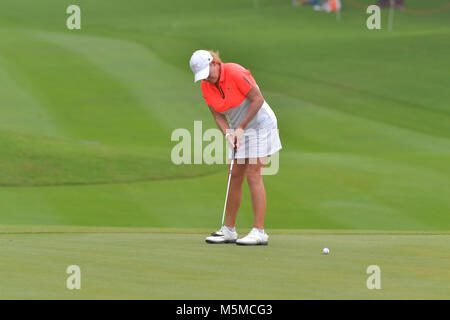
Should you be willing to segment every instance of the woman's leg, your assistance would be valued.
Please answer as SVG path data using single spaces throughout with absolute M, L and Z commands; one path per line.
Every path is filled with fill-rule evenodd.
M 226 210 L 225 225 L 230 228 L 232 228 L 235 226 L 237 214 L 239 208 L 242 200 L 242 185 L 245 178 L 246 170 L 248 164 L 246 158 L 244 163 L 237 163 L 236 159 L 232 169 L 232 171 L 229 192 L 227 201 Z
M 260 229 L 264 229 L 264 220 L 266 208 L 266 195 L 262 175 L 262 170 L 267 163 L 267 156 L 266 158 L 250 159 L 249 163 L 247 167 L 247 180 L 250 190 L 252 200 L 252 204 L 254 213 L 254 227 Z

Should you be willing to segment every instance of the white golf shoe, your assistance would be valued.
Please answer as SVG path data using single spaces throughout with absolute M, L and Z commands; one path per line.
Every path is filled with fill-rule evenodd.
M 211 232 L 211 236 L 223 236 L 223 232 L 222 229 L 226 227 L 224 226 L 222 226 L 222 228 L 212 233 Z
M 235 243 L 237 239 L 238 235 L 236 231 L 231 231 L 226 227 L 224 226 L 218 231 L 222 233 L 222 235 L 215 235 L 209 236 L 204 240 L 208 243 L 214 244 L 227 243 Z
M 236 240 L 236 244 L 239 245 L 268 245 L 268 240 L 269 236 L 265 233 L 262 233 L 255 228 L 253 228 L 249 233 L 248 235 L 243 238 L 239 239 Z

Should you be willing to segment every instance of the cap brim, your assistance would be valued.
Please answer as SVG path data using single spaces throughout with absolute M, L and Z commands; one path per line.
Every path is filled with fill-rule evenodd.
M 196 73 L 195 74 L 194 78 L 194 82 L 196 82 L 200 80 L 206 79 L 209 75 L 209 64 L 208 66 L 201 70 Z

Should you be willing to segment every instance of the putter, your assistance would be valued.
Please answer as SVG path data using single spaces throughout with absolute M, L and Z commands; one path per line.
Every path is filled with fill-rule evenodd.
M 232 152 L 232 159 L 229 172 L 228 179 L 227 189 L 224 207 L 222 218 L 221 229 L 224 225 L 224 221 L 225 217 L 226 207 L 231 179 L 232 170 L 236 154 L 236 141 Z M 213 236 L 222 236 L 221 232 L 220 231 L 217 231 L 210 234 Z

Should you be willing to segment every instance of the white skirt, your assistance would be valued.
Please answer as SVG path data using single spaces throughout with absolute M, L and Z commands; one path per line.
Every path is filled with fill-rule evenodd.
M 235 155 L 236 159 L 251 158 L 262 158 L 273 154 L 281 149 L 282 149 L 276 117 L 269 105 L 264 101 L 263 106 L 245 128 L 244 132 L 244 136 L 241 141 L 239 149 Z M 230 124 L 230 128 L 235 129 L 241 122 L 247 113 L 250 102 L 246 98 L 242 104 L 232 109 L 228 110 L 224 113 L 228 116 Z M 232 151 L 230 147 L 228 153 L 228 157 L 232 158 Z

